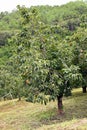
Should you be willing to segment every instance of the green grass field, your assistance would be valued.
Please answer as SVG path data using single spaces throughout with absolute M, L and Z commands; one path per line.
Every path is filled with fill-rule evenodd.
M 82 93 L 81 89 L 75 89 L 74 91 L 73 89 L 73 94 L 71 97 L 65 98 L 65 97 L 63 98 L 64 110 L 65 114 L 61 116 L 57 114 L 57 102 L 51 102 L 46 105 L 47 106 L 36 103 L 34 105 L 33 103 L 25 102 L 24 100 L 20 101 L 20 102 L 16 100 L 2 101 L 0 103 L 0 130 L 87 130 L 87 93 L 85 94 Z

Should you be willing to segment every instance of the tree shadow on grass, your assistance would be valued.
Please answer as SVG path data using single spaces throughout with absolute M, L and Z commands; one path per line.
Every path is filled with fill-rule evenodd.
M 58 123 L 62 123 L 66 121 L 70 121 L 74 119 L 78 120 L 79 119 L 87 118 L 87 94 L 84 94 L 80 92 L 81 93 L 76 93 L 72 96 L 67 98 L 64 98 L 64 113 L 65 111 L 64 115 L 59 115 L 57 111 L 57 107 L 55 107 L 46 111 L 42 112 L 38 114 L 37 115 L 38 120 L 39 120 L 42 125 L 44 124 L 45 125 L 49 125 L 55 123 L 55 124 Z

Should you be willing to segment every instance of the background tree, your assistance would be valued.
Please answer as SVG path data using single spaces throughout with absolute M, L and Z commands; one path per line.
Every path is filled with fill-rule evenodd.
M 78 30 L 74 35 L 72 38 L 73 42 L 75 42 L 74 49 L 74 55 L 75 53 L 74 57 L 74 61 L 73 59 L 74 63 L 74 64 L 78 65 L 80 67 L 80 71 L 83 77 L 83 81 L 82 86 L 84 94 L 86 92 L 87 82 L 87 60 L 86 62 L 87 58 L 87 39 L 86 32 L 87 34 L 87 29 L 80 29 L 82 28 L 78 29 Z

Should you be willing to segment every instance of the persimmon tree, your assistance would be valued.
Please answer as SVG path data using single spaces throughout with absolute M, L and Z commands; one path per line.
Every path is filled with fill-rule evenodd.
M 57 35 L 59 36 L 55 38 L 55 34 L 52 31 L 52 27 L 49 25 L 47 25 L 40 21 L 40 19 L 36 9 L 32 7 L 29 11 L 27 8 L 18 6 L 19 11 L 22 17 L 21 21 L 22 21 L 21 25 L 22 25 L 21 31 L 16 35 L 14 41 L 16 45 L 14 57 L 15 57 L 13 61 L 14 61 L 19 69 L 19 73 L 20 73 L 24 82 L 24 84 L 27 89 L 26 95 L 30 97 L 28 98 L 33 102 L 40 102 L 45 104 L 49 101 L 57 99 L 58 103 L 58 110 L 61 115 L 63 112 L 63 106 L 62 99 L 64 94 L 67 96 L 71 94 L 71 91 L 75 83 L 82 80 L 82 77 L 79 71 L 80 70 L 79 66 L 74 65 L 72 64 L 73 54 L 73 50 L 72 46 L 68 45 L 66 40 L 62 40 L 63 32 L 63 31 Z M 55 39 L 57 38 L 58 40 Z

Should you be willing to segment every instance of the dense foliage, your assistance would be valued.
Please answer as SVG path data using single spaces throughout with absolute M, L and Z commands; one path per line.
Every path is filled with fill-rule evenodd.
M 62 106 L 62 100 L 63 95 L 67 96 L 71 95 L 71 90 L 75 87 L 79 87 L 81 86 L 86 89 L 87 83 L 87 35 L 86 37 L 87 31 L 87 4 L 83 2 L 71 2 L 65 5 L 52 7 L 48 6 L 40 6 L 28 8 L 24 7 L 17 6 L 17 10 L 11 13 L 5 12 L 1 12 L 0 17 L 1 21 L 0 22 L 1 25 L 5 25 L 0 27 L 1 29 L 6 31 L 11 30 L 11 32 L 7 34 L 2 32 L 0 34 L 1 44 L 6 46 L 1 46 L 0 51 L 1 58 L 0 69 L 1 69 L 0 74 L 0 96 L 2 97 L 7 93 L 11 92 L 14 98 L 19 97 L 20 100 L 22 96 L 27 97 L 28 101 L 45 103 L 45 104 L 49 101 L 57 99 L 58 103 L 59 110 Z

